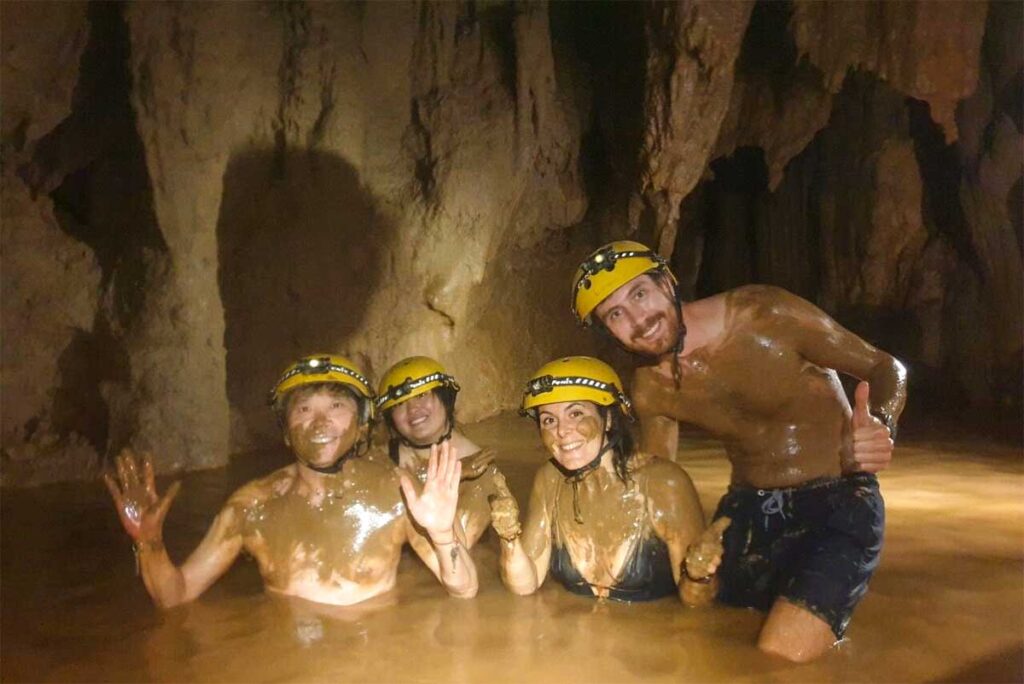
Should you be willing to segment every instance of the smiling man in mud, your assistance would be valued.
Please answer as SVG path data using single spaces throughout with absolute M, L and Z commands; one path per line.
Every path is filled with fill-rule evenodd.
M 884 507 L 875 474 L 891 461 L 891 433 L 906 401 L 906 371 L 898 361 L 846 330 L 809 302 L 783 290 L 767 286 L 746 286 L 701 300 L 683 302 L 665 260 L 640 243 L 617 240 L 591 254 L 575 273 L 572 306 L 579 322 L 603 326 L 624 348 L 649 360 L 636 373 L 633 392 L 644 451 L 675 459 L 678 443 L 678 421 L 697 425 L 722 440 L 732 464 L 731 483 L 714 516 L 733 519 L 725 534 L 718 599 L 724 602 L 769 611 L 758 641 L 761 649 L 799 662 L 814 659 L 841 638 L 878 562 L 884 528 Z M 852 413 L 836 371 L 861 379 Z M 882 421 L 869 413 L 869 399 Z
M 452 596 L 468 598 L 477 594 L 477 578 L 456 513 L 461 468 L 455 452 L 446 445 L 433 449 L 422 488 L 407 475 L 386 465 L 355 457 L 365 439 L 372 413 L 372 396 L 367 379 L 348 360 L 338 356 L 318 355 L 301 359 L 286 370 L 270 397 L 296 462 L 239 488 L 220 511 L 200 545 L 179 568 L 172 563 L 162 542 L 163 521 L 180 485 L 176 482 L 162 498 L 156 493 L 152 464 L 126 451 L 117 458 L 118 478 L 108 474 L 105 479 L 125 529 L 133 539 L 145 587 L 159 606 L 168 607 L 195 599 L 230 567 L 243 548 L 256 560 L 267 590 L 326 604 L 351 605 L 385 592 L 394 587 L 402 545 L 418 533 L 431 541 L 416 550 L 427 564 Z

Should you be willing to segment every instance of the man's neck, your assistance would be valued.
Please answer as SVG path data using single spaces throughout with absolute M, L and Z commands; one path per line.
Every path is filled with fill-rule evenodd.
M 297 460 L 296 463 L 296 471 L 297 477 L 303 488 L 313 492 L 322 491 L 329 488 L 331 483 L 341 474 L 342 470 L 340 470 L 336 473 L 325 473 L 312 469 L 302 462 Z

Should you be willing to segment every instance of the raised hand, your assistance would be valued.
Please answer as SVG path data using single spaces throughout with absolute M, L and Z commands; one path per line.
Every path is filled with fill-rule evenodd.
M 861 471 L 875 473 L 887 468 L 892 459 L 893 441 L 888 427 L 880 420 L 871 414 L 869 405 L 870 387 L 868 382 L 861 381 L 855 391 L 855 404 L 851 421 L 853 444 L 853 457 Z
M 510 491 L 503 475 L 499 471 L 494 478 L 496 492 L 488 497 L 488 502 L 490 506 L 492 526 L 499 537 L 507 541 L 512 541 L 519 537 L 522 529 L 519 517 L 519 508 L 516 500 Z
M 456 450 L 448 440 L 439 445 L 432 445 L 428 463 L 426 479 L 421 492 L 417 493 L 415 486 L 406 473 L 400 471 L 400 484 L 405 497 L 408 510 L 414 521 L 428 533 L 433 541 L 447 543 L 453 539 L 453 527 L 458 499 L 458 489 L 461 473 L 461 465 L 458 459 Z
M 699 581 L 708 578 L 716 572 L 720 563 L 723 550 L 722 537 L 726 529 L 731 523 L 731 518 L 723 517 L 718 519 L 705 529 L 699 539 L 688 548 L 683 565 L 684 574 L 692 580 Z
M 115 459 L 117 477 L 108 472 L 104 474 L 104 481 L 113 499 L 121 521 L 126 531 L 136 542 L 145 543 L 161 542 L 163 523 L 170 506 L 180 489 L 180 481 L 172 484 L 163 498 L 157 494 L 152 463 L 148 457 L 139 458 L 129 449 L 124 449 Z

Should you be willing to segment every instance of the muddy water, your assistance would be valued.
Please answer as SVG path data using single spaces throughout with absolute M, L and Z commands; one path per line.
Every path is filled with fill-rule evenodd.
M 903 438 L 894 465 L 881 479 L 890 517 L 882 564 L 842 646 L 816 663 L 797 667 L 760 655 L 753 646 L 762 617 L 757 612 L 720 607 L 690 612 L 672 598 L 635 606 L 596 602 L 569 594 L 550 580 L 534 597 L 516 597 L 504 590 L 496 573 L 496 541 L 487 535 L 473 552 L 480 571 L 480 594 L 472 601 L 451 600 L 410 553 L 403 558 L 396 590 L 371 604 L 351 609 L 328 609 L 264 595 L 253 562 L 242 560 L 196 603 L 163 613 L 154 609 L 134 571 L 132 552 L 101 486 L 57 486 L 2 495 L 2 619 L 0 677 L 4 681 L 317 681 L 574 682 L 633 681 L 846 682 L 1021 681 L 1024 626 L 1024 470 L 1019 449 L 959 439 L 948 441 Z M 173 558 L 180 560 L 196 544 L 217 509 L 236 485 L 283 463 L 281 454 L 249 454 L 226 470 L 189 475 L 169 518 L 165 539 Z M 475 442 L 499 447 L 499 465 L 523 502 L 535 467 L 545 457 L 528 421 L 504 415 L 466 429 Z M 728 469 L 715 442 L 684 438 L 683 453 L 707 511 L 724 489 Z

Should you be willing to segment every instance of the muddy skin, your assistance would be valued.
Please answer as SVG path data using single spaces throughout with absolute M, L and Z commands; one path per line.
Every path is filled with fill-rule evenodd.
M 586 468 L 600 451 L 605 425 L 595 407 L 586 402 L 572 402 L 554 417 L 543 411 L 539 415 L 540 438 L 553 459 L 542 466 L 536 476 L 521 540 L 503 544 L 502 562 L 505 581 L 517 593 L 532 593 L 543 581 L 549 569 L 574 593 L 588 593 L 596 597 L 623 600 L 645 600 L 675 592 L 680 579 L 680 565 L 686 549 L 702 532 L 703 518 L 693 485 L 678 465 L 646 454 L 635 454 L 630 462 L 625 483 L 614 471 L 612 450 L 601 454 L 599 464 L 593 471 Z M 520 547 L 533 565 L 534 577 L 516 567 L 516 557 Z M 563 468 L 580 472 L 567 478 L 553 462 L 556 458 Z M 568 453 L 558 445 L 569 443 Z M 584 446 L 571 447 L 582 439 Z
M 266 586 L 270 590 L 323 603 L 349 605 L 390 589 L 394 584 L 405 529 L 405 511 L 395 474 L 391 469 L 360 459 L 347 460 L 339 474 L 320 477 L 321 486 L 315 490 L 297 475 L 298 465 L 287 466 L 266 477 L 248 484 L 233 495 L 219 517 L 229 520 L 224 536 L 240 535 L 243 547 L 256 561 Z
M 456 449 L 463 468 L 462 480 L 459 486 L 459 501 L 456 515 L 466 534 L 466 540 L 469 547 L 473 547 L 491 524 L 490 498 L 500 494 L 496 481 L 500 474 L 494 462 L 497 453 L 492 449 L 482 449 L 457 429 L 453 428 L 449 440 L 452 446 Z M 422 482 L 426 476 L 429 448 L 414 448 L 401 443 L 398 448 L 399 466 L 415 476 Z M 445 411 L 444 406 L 431 391 L 435 399 L 430 402 L 420 402 L 423 411 Z M 371 460 L 390 463 L 388 455 L 375 448 L 368 455 Z M 441 437 L 447 430 L 448 426 L 446 421 L 438 426 L 436 438 Z
M 147 590 L 158 606 L 168 608 L 193 601 L 227 571 L 242 550 L 254 557 L 267 590 L 331 605 L 351 605 L 393 588 L 403 545 L 408 540 L 450 595 L 469 598 L 478 591 L 475 567 L 465 548 L 464 536 L 456 515 L 461 466 L 446 445 L 430 456 L 430 474 L 420 487 L 393 467 L 354 456 L 353 447 L 364 437 L 368 426 L 359 423 L 359 402 L 338 388 L 314 386 L 297 390 L 287 398 L 284 419 L 285 441 L 298 461 L 241 487 L 221 510 L 200 543 L 180 566 L 172 561 L 163 543 L 162 530 L 166 514 L 179 489 L 177 482 L 161 497 L 157 491 L 151 462 L 126 449 L 116 458 L 117 474 L 109 473 L 104 478 L 123 527 L 135 544 L 138 567 Z
M 703 519 L 689 480 L 678 466 L 651 456 L 637 454 L 630 465 L 630 482 L 624 483 L 615 475 L 611 453 L 606 453 L 598 468 L 588 474 L 576 485 L 581 522 L 576 521 L 573 486 L 550 462 L 542 466 L 536 477 L 531 505 L 524 528 L 523 546 L 530 558 L 537 559 L 549 553 L 565 553 L 573 567 L 587 584 L 595 597 L 606 598 L 627 579 L 623 576 L 627 566 L 642 549 L 660 541 L 667 547 L 669 558 L 659 560 L 668 567 L 650 569 L 656 574 L 660 571 L 670 583 L 678 584 L 681 560 L 687 546 L 698 537 L 703 526 Z M 683 490 L 691 496 L 678 497 L 678 490 Z
M 747 286 L 710 298 L 682 305 L 688 332 L 680 359 L 681 385 L 678 390 L 672 378 L 672 356 L 662 356 L 659 364 L 637 370 L 633 395 L 642 426 L 644 447 L 662 455 L 674 455 L 675 421 L 696 424 L 723 440 L 732 465 L 732 483 L 763 488 L 788 487 L 820 477 L 833 477 L 855 470 L 850 429 L 851 410 L 835 369 L 870 381 L 872 406 L 894 424 L 906 400 L 906 375 L 893 359 L 842 328 L 814 306 L 776 287 Z

